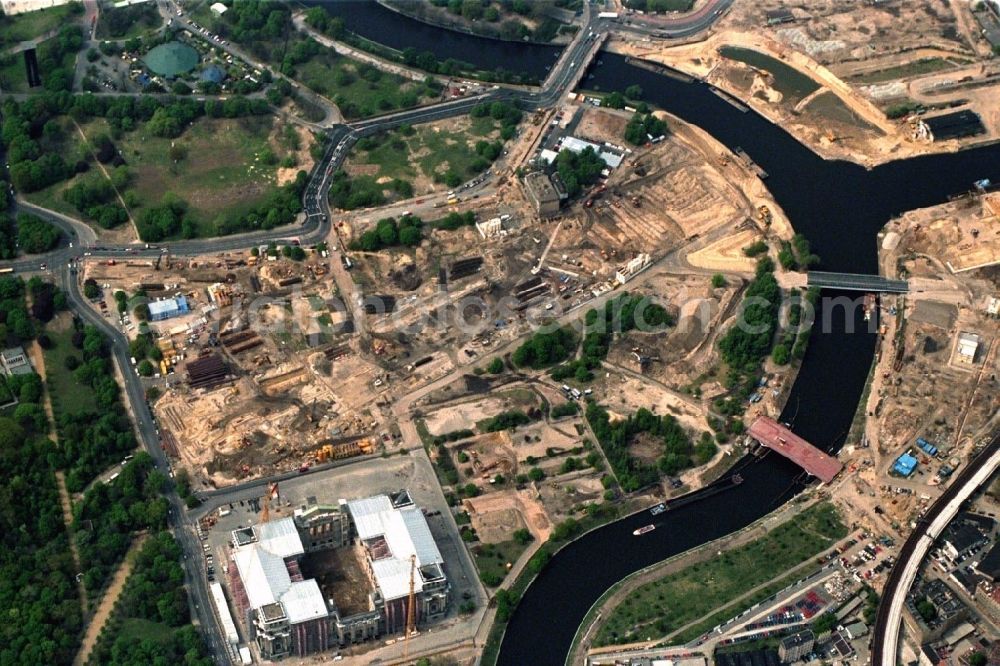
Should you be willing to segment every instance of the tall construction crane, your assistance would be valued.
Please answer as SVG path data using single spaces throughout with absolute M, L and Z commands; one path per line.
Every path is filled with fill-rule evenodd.
M 404 652 L 403 659 L 406 660 L 408 655 L 408 641 L 411 635 L 415 630 L 415 576 L 416 558 L 415 554 L 410 556 L 411 562 L 408 603 L 406 618 L 406 624 L 404 638 Z
M 260 516 L 260 522 L 265 523 L 269 522 L 270 516 L 270 500 L 279 498 L 278 483 L 273 483 L 269 485 L 267 493 L 262 497 L 263 505 Z

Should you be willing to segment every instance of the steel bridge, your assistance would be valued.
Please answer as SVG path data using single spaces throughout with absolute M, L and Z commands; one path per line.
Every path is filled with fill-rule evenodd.
M 833 289 L 855 291 L 893 293 L 907 293 L 910 289 L 906 280 L 894 280 L 876 275 L 841 273 L 814 271 L 809 271 L 807 282 L 808 287 L 817 287 L 823 289 Z

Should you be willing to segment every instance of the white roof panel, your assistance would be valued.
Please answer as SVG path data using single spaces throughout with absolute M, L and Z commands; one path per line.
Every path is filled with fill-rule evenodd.
M 390 557 L 372 561 L 372 569 L 376 583 L 385 599 L 391 600 L 408 594 L 411 565 L 410 558 L 415 555 L 418 567 L 444 562 L 431 533 L 425 517 L 417 507 L 411 506 L 396 510 L 386 495 L 349 501 L 347 505 L 360 538 L 367 539 L 382 536 L 389 545 Z M 422 579 L 418 570 L 414 580 L 416 592 L 422 590 Z
M 394 558 L 386 558 L 372 562 L 372 568 L 379 588 L 385 600 L 388 601 L 409 595 L 410 567 L 410 562 Z M 422 591 L 422 579 L 417 571 L 414 580 L 414 589 L 416 593 Z
M 291 582 L 283 559 L 266 551 L 257 544 L 252 544 L 235 550 L 233 558 L 238 569 L 251 606 L 257 608 L 278 601 L 280 596 L 289 586 Z
M 406 530 L 419 566 L 424 566 L 430 564 L 442 564 L 443 560 L 430 531 L 425 517 L 421 511 L 413 506 L 398 512 L 405 524 Z
M 290 623 L 294 624 L 327 616 L 327 610 L 324 598 L 316 580 L 310 579 L 308 580 L 292 582 L 289 588 L 281 597 L 281 602 Z
M 269 552 L 282 558 L 304 554 L 304 549 L 299 534 L 292 517 L 287 517 L 282 519 L 260 524 L 255 527 L 258 543 Z

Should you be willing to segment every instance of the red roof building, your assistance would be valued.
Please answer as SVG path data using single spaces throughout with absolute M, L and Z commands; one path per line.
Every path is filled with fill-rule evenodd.
M 844 466 L 835 458 L 825 453 L 794 433 L 789 429 L 771 418 L 762 416 L 756 419 L 749 428 L 749 434 L 762 444 L 794 462 L 810 474 L 818 478 L 825 483 L 831 482 Z

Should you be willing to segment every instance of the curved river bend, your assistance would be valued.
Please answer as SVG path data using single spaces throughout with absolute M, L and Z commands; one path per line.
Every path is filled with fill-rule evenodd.
M 782 129 L 751 110 L 745 114 L 715 95 L 701 82 L 687 83 L 627 64 L 622 56 L 602 54 L 602 66 L 595 67 L 585 86 L 605 90 L 622 90 L 633 83 L 641 86 L 647 101 L 707 131 L 729 148 L 742 147 L 769 175 L 767 186 L 796 229 L 808 237 L 827 271 L 877 273 L 876 233 L 893 216 L 907 210 L 939 203 L 952 194 L 969 190 L 974 179 L 1000 176 L 1000 145 L 894 162 L 868 170 L 853 163 L 823 160 Z M 801 471 L 779 456 L 769 456 L 742 469 L 743 485 L 669 511 L 658 518 L 657 530 L 636 540 L 631 531 L 650 521 L 646 511 L 596 530 L 561 550 L 525 593 L 508 626 L 498 661 L 502 666 L 563 665 L 575 632 L 590 606 L 610 586 L 636 570 L 739 529 L 777 508 L 803 488 L 796 480 Z M 832 452 L 843 444 L 861 394 L 874 353 L 875 336 L 867 333 L 860 310 L 854 311 L 853 334 L 846 333 L 846 311 L 836 307 L 823 322 L 823 307 L 781 420 L 792 421 L 797 434 Z
M 891 217 L 905 211 L 944 202 L 949 195 L 969 190 L 973 181 L 982 178 L 1000 179 L 1000 145 L 892 162 L 869 170 L 853 163 L 823 160 L 779 127 L 752 111 L 743 113 L 711 92 L 703 82 L 687 83 L 627 64 L 623 57 L 605 53 L 585 83 L 588 88 L 619 91 L 632 84 L 640 85 L 647 101 L 703 129 L 729 148 L 742 147 L 769 175 L 766 185 L 798 231 L 806 235 L 828 271 L 877 273 L 876 233 Z M 562 666 L 577 628 L 592 604 L 607 588 L 636 570 L 734 531 L 773 511 L 802 489 L 800 470 L 783 458 L 770 456 L 746 463 L 741 486 L 669 510 L 657 518 L 657 529 L 637 541 L 631 531 L 651 520 L 646 511 L 593 531 L 562 549 L 529 587 L 509 623 L 497 662 L 503 666 Z M 823 307 L 781 420 L 791 421 L 797 433 L 826 450 L 837 451 L 847 435 L 873 356 L 876 337 L 867 333 L 858 308 L 848 334 L 845 310 L 837 307 L 824 319 Z M 372 3 L 338 2 L 326 5 L 331 12 L 344 17 L 348 28 L 367 38 L 401 49 L 409 46 L 434 52 L 439 58 L 454 57 L 488 69 L 498 66 L 542 76 L 558 54 L 558 48 L 506 43 L 453 32 L 411 20 Z

